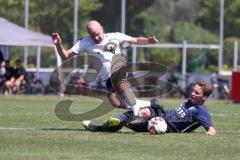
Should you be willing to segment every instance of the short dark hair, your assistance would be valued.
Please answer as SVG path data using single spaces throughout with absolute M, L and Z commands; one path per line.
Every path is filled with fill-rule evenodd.
M 22 60 L 21 59 L 17 59 L 16 61 L 15 59 L 15 63 L 22 63 Z
M 163 105 L 162 107 L 160 100 L 155 98 L 153 99 L 151 99 L 150 102 L 151 107 L 161 109 L 163 109 Z
M 209 97 L 212 91 L 212 89 L 211 85 L 204 81 L 200 80 L 201 81 L 197 81 L 196 84 L 197 85 L 198 85 L 202 88 L 203 92 L 203 95 L 207 97 Z

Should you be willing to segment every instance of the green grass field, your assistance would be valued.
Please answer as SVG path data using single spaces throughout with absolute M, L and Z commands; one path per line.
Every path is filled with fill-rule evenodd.
M 107 160 L 145 160 L 158 159 L 171 160 L 188 159 L 190 160 L 195 159 L 217 160 L 221 159 L 238 160 L 240 156 L 240 104 L 235 104 L 229 101 L 208 101 L 207 104 L 212 115 L 217 131 L 217 135 L 212 137 L 204 135 L 204 130 L 201 128 L 192 133 L 184 134 L 175 134 L 153 135 L 146 133 L 136 133 L 124 128 L 121 132 L 115 133 L 94 133 L 86 131 L 84 129 L 79 121 L 64 121 L 57 118 L 54 111 L 55 105 L 59 102 L 68 97 L 46 96 L 0 96 L 0 160 L 20 159 L 27 160 L 66 160 L 70 159 L 79 160 L 94 160 L 98 159 Z M 85 112 L 93 108 L 100 102 L 94 98 L 80 97 L 70 97 L 75 101 L 71 109 L 73 113 Z M 162 99 L 163 104 L 168 108 L 173 108 L 184 100 Z M 123 111 L 119 109 L 115 109 L 111 112 L 92 121 L 99 123 L 103 122 L 107 118 Z

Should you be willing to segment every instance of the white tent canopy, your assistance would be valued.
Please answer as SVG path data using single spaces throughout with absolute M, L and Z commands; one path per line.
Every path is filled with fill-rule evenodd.
M 38 47 L 37 52 L 37 67 L 34 71 L 41 71 L 41 66 L 40 68 L 41 60 L 40 58 L 41 54 L 41 47 L 45 46 L 46 47 L 53 47 L 55 54 L 57 58 L 57 66 L 61 65 L 61 60 L 52 41 L 50 36 L 40 33 L 32 31 L 13 23 L 1 17 L 0 18 L 0 49 L 3 53 L 5 58 L 8 59 L 9 55 L 8 46 L 34 46 Z M 26 61 L 26 59 L 23 60 Z
M 0 18 L 0 45 L 17 46 L 48 46 L 50 47 L 55 45 L 53 44 L 50 36 L 40 33 L 31 31 L 13 23 L 1 17 Z

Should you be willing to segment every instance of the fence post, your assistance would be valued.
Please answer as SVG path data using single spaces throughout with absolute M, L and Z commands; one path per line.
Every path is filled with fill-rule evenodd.
M 38 80 L 40 77 L 40 71 L 41 65 L 40 67 L 41 61 L 41 48 L 39 45 L 37 48 L 36 64 L 37 73 L 36 71 L 37 75 L 36 76 Z
M 137 48 L 138 47 L 134 46 L 132 48 L 132 63 L 136 63 L 137 53 Z
M 238 41 L 235 40 L 233 45 L 234 49 L 233 62 L 233 71 L 237 71 L 238 67 Z
M 187 59 L 187 43 L 184 39 L 183 43 L 182 52 L 182 76 L 183 80 L 181 86 L 184 90 L 185 89 L 187 84 L 186 83 L 186 71 L 187 63 L 186 65 Z

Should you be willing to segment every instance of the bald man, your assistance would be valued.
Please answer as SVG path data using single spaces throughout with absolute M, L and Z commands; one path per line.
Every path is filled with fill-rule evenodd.
M 55 45 L 61 58 L 65 60 L 69 58 L 82 52 L 86 52 L 91 55 L 95 56 L 101 63 L 99 68 L 99 63 L 95 63 L 96 66 L 95 67 L 98 73 L 96 80 L 102 82 L 102 84 L 107 86 L 108 92 L 108 96 L 109 100 L 113 106 L 123 108 L 128 108 L 132 110 L 137 115 L 139 110 L 134 110 L 134 106 L 136 103 L 135 97 L 132 91 L 131 91 L 129 83 L 126 80 L 126 72 L 127 68 L 126 65 L 127 61 L 122 57 L 121 44 L 125 42 L 131 44 L 145 45 L 148 44 L 155 44 L 159 41 L 154 37 L 132 37 L 118 32 L 110 33 L 105 34 L 103 28 L 100 23 L 94 20 L 90 20 L 87 24 L 86 28 L 88 32 L 89 36 L 80 40 L 71 48 L 67 50 L 63 47 L 61 38 L 58 33 L 52 33 L 52 38 Z

